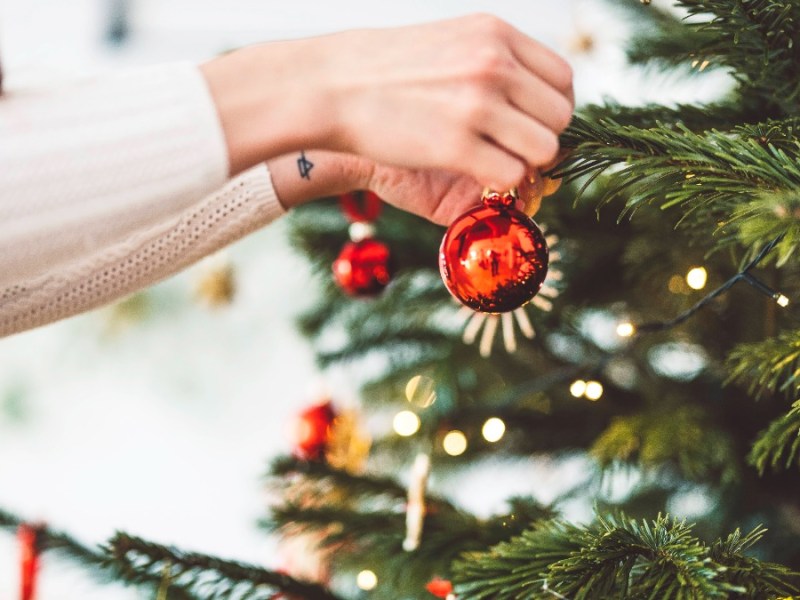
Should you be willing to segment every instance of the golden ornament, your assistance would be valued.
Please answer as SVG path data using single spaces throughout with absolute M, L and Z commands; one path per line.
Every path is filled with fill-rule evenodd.
M 325 457 L 329 465 L 335 469 L 344 470 L 352 474 L 358 474 L 363 472 L 368 458 L 372 440 L 368 433 L 363 429 L 357 412 L 353 410 L 345 410 L 334 419 L 331 425 L 325 453 Z
M 195 295 L 198 300 L 210 307 L 215 308 L 228 305 L 232 302 L 235 296 L 236 288 L 235 274 L 233 266 L 229 262 L 222 260 L 214 260 L 203 266 L 195 284 Z

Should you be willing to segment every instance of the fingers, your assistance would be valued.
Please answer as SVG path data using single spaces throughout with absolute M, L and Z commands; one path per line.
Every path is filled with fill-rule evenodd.
M 508 34 L 512 51 L 519 62 L 529 71 L 542 79 L 559 92 L 574 106 L 573 75 L 571 66 L 560 56 L 540 43 L 528 37 L 513 27 Z
M 508 152 L 533 167 L 545 165 L 554 159 L 559 149 L 559 144 L 557 136 L 553 129 L 510 106 L 504 110 L 494 112 L 488 120 L 484 122 L 482 133 Z M 523 172 L 519 178 L 507 187 L 514 187 L 524 175 Z
M 527 169 L 525 162 L 507 150 L 500 147 L 490 139 L 477 136 L 469 153 L 470 158 L 468 174 L 475 178 L 482 186 L 497 190 L 507 190 L 515 187 L 524 176 Z
M 508 89 L 508 98 L 514 106 L 524 113 L 531 116 L 550 129 L 554 134 L 558 135 L 568 126 L 572 116 L 574 106 L 572 102 L 560 92 L 547 84 L 536 75 L 520 69 Z

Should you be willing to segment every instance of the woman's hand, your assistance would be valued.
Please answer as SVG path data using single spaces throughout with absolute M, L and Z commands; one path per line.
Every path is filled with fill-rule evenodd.
M 438 169 L 414 169 L 382 165 L 351 154 L 314 150 L 308 152 L 286 155 L 267 162 L 277 194 L 286 209 L 320 197 L 337 195 L 354 190 L 363 189 L 372 190 L 388 203 L 442 225 L 448 225 L 458 216 L 479 203 L 483 187 L 472 177 L 455 172 Z M 311 167 L 307 178 L 299 175 L 298 160 L 305 160 Z
M 362 30 L 303 40 L 250 47 L 213 60 L 202 67 L 220 114 L 228 146 L 232 174 L 266 159 L 312 147 L 358 155 L 371 162 L 407 170 L 406 175 L 416 179 L 433 176 L 431 170 L 459 173 L 477 185 L 501 189 L 513 187 L 530 168 L 550 162 L 558 151 L 558 134 L 568 125 L 573 109 L 571 68 L 560 57 L 496 17 L 476 15 L 428 24 L 381 30 Z M 431 216 L 442 220 L 445 211 Z

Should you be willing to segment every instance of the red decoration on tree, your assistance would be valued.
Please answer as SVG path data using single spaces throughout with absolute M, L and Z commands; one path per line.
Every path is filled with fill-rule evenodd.
M 351 241 L 344 246 L 332 267 L 335 282 L 350 296 L 368 296 L 376 294 L 383 290 L 391 279 L 390 251 L 384 243 L 373 239 L 375 231 L 372 222 L 379 216 L 382 206 L 380 198 L 371 191 L 350 192 L 340 197 L 340 205 L 344 214 L 351 222 L 349 233 Z
M 336 413 L 330 401 L 326 401 L 304 410 L 299 416 L 295 429 L 296 454 L 305 460 L 323 460 L 329 439 L 331 427 L 336 416 Z
M 464 304 L 474 310 L 493 313 L 509 312 L 523 305 L 534 297 L 542 285 L 547 273 L 549 251 L 543 234 L 533 220 L 514 207 L 515 199 L 512 194 L 491 193 L 484 196 L 483 205 L 470 210 L 451 224 L 442 240 L 439 257 L 440 271 L 445 284 L 451 294 Z
M 436 597 L 444 599 L 452 598 L 453 590 L 453 586 L 450 581 L 439 578 L 435 578 L 426 585 L 426 590 Z
M 382 242 L 370 238 L 355 242 L 348 242 L 343 248 L 333 265 L 333 271 L 336 282 L 347 294 L 355 296 L 373 295 L 384 289 L 391 279 L 390 254 L 387 246 Z
M 382 207 L 381 198 L 371 191 L 356 191 L 345 194 L 340 197 L 340 205 L 346 217 L 352 222 L 373 222 L 379 217 Z
M 21 568 L 20 579 L 21 585 L 20 600 L 33 600 L 35 597 L 36 585 L 36 581 L 38 570 L 42 527 L 25 524 L 21 524 L 18 530 L 17 535 L 20 546 L 21 558 Z

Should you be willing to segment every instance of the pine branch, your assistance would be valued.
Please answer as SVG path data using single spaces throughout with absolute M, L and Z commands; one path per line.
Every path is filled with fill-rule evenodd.
M 530 517 L 539 518 L 552 516 L 552 512 L 538 508 L 532 500 L 517 498 L 512 502 L 512 512 L 485 520 L 481 520 L 456 509 L 445 509 L 429 503 L 419 547 L 410 553 L 402 548 L 406 532 L 406 517 L 403 508 L 387 510 L 355 510 L 335 501 L 311 508 L 305 503 L 285 503 L 274 510 L 270 521 L 264 524 L 273 529 L 278 528 L 290 535 L 313 534 L 319 548 L 330 553 L 330 559 L 334 561 L 338 572 L 369 568 L 377 573 L 381 581 L 389 580 L 394 598 L 415 596 L 434 575 L 448 577 L 452 561 L 463 552 L 480 550 L 517 535 L 530 525 Z
M 552 511 L 528 497 L 511 498 L 509 512 L 483 520 L 457 508 L 447 501 L 432 494 L 426 494 L 426 512 L 420 546 L 412 552 L 404 551 L 403 544 L 406 534 L 406 512 L 407 490 L 396 482 L 385 478 L 356 477 L 320 464 L 293 465 L 291 460 L 281 460 L 274 466 L 273 472 L 282 475 L 276 483 L 284 491 L 283 502 L 272 508 L 270 517 L 261 524 L 272 531 L 278 530 L 289 536 L 310 534 L 318 547 L 335 563 L 337 572 L 356 571 L 366 568 L 376 571 L 388 598 L 418 597 L 426 582 L 436 575 L 448 577 L 452 560 L 462 552 L 483 549 L 520 533 L 534 520 L 553 517 Z
M 784 198 L 800 186 L 800 149 L 795 134 L 798 122 L 794 119 L 740 126 L 729 132 L 711 131 L 698 135 L 679 123 L 672 128 L 642 129 L 620 125 L 609 119 L 590 122 L 577 116 L 571 128 L 563 137 L 565 144 L 576 150 L 557 170 L 569 180 L 588 175 L 584 188 L 590 185 L 604 172 L 613 168 L 613 175 L 604 179 L 605 189 L 600 205 L 618 197 L 626 198 L 626 207 L 621 216 L 625 216 L 644 204 L 657 203 L 664 209 L 676 206 L 683 206 L 683 219 L 706 232 L 709 227 L 729 232 L 729 238 L 722 237 L 718 244 L 729 244 L 737 239 L 736 232 L 746 226 L 748 215 L 740 212 L 742 204 L 757 199 L 763 202 L 771 194 Z M 783 227 L 771 227 L 769 233 L 779 229 L 786 234 L 782 244 L 787 248 L 800 242 L 793 224 L 784 221 Z M 757 210 L 749 216 L 757 219 L 764 213 Z
M 607 470 L 619 464 L 634 464 L 646 470 L 661 468 L 665 465 L 674 465 L 683 477 L 691 481 L 702 481 L 712 478 L 724 483 L 730 483 L 738 478 L 737 468 L 731 457 L 735 454 L 730 437 L 723 431 L 713 427 L 711 419 L 698 406 L 680 406 L 641 414 L 616 417 L 594 443 L 590 451 L 602 469 Z
M 785 115 L 796 115 L 800 98 L 800 47 L 795 43 L 800 37 L 800 6 L 795 0 L 679 0 L 678 5 L 685 8 L 690 16 L 706 22 L 695 26 L 698 33 L 709 37 L 711 41 L 698 50 L 697 58 L 727 66 L 742 86 L 760 97 L 766 106 L 777 105 Z
M 134 579 L 129 578 L 119 567 L 115 562 L 109 560 L 107 555 L 99 549 L 93 549 L 86 546 L 67 534 L 43 526 L 39 531 L 41 550 L 45 552 L 53 551 L 86 569 L 97 582 L 104 583 L 119 580 L 128 583 L 133 583 L 153 593 L 161 587 L 163 580 L 161 574 L 140 574 Z M 0 510 L 0 528 L 15 532 L 24 522 L 19 516 Z M 196 596 L 185 590 L 176 589 L 169 597 L 175 600 L 198 600 Z
M 787 579 L 795 574 L 769 563 L 754 566 L 742 553 L 760 537 L 761 530 L 757 530 L 742 541 L 737 533 L 709 548 L 691 534 L 691 526 L 663 515 L 653 521 L 637 521 L 620 516 L 599 518 L 589 526 L 572 525 L 556 520 L 539 523 L 518 537 L 496 546 L 486 553 L 466 554 L 454 567 L 457 596 L 464 600 L 482 600 L 551 599 L 555 596 L 578 600 L 590 598 L 728 598 L 733 593 L 758 598 L 790 593 L 795 589 Z
M 725 580 L 735 586 L 749 591 L 743 595 L 747 598 L 761 598 L 766 594 L 775 595 L 790 595 L 797 591 L 797 587 L 790 583 L 798 574 L 782 565 L 757 559 L 744 554 L 765 537 L 766 529 L 758 526 L 749 533 L 743 536 L 738 528 L 724 540 L 718 540 L 711 545 L 709 555 L 711 560 L 725 568 Z
M 295 579 L 287 575 L 266 570 L 259 567 L 239 562 L 227 561 L 201 554 L 182 551 L 150 542 L 118 532 L 110 541 L 106 549 L 109 559 L 114 562 L 129 581 L 135 582 L 159 578 L 169 582 L 169 593 L 180 590 L 208 600 L 238 598 L 267 599 L 280 592 L 306 600 L 339 600 L 338 596 L 319 585 Z
M 788 469 L 794 463 L 800 466 L 800 400 L 792 404 L 792 409 L 784 416 L 772 422 L 766 431 L 762 432 L 755 443 L 748 457 L 750 463 L 758 469 L 759 473 L 763 475 L 768 466 L 774 469 L 784 468 Z
M 800 329 L 781 332 L 778 336 L 760 342 L 738 345 L 728 356 L 727 367 L 730 374 L 727 383 L 733 382 L 748 385 L 748 392 L 758 398 L 770 393 L 781 393 L 791 397 L 797 397 L 800 392 Z
M 317 484 L 325 485 L 329 484 L 347 490 L 349 495 L 353 497 L 376 496 L 385 496 L 396 499 L 405 500 L 408 490 L 393 478 L 361 475 L 354 475 L 342 469 L 336 469 L 324 462 L 318 461 L 307 461 L 291 456 L 277 457 L 271 464 L 266 477 L 273 478 L 286 478 L 298 476 Z
M 627 52 L 629 61 L 634 64 L 656 64 L 665 68 L 685 65 L 694 59 L 698 50 L 713 41 L 712 35 L 698 29 L 696 24 L 684 24 L 676 13 L 660 9 L 652 4 L 645 4 L 638 0 L 623 0 L 615 3 L 628 11 L 629 20 L 637 25 L 634 35 L 628 44 Z
M 658 127 L 673 128 L 679 124 L 695 133 L 715 129 L 728 130 L 741 123 L 750 121 L 750 114 L 738 102 L 726 101 L 705 105 L 697 105 L 679 104 L 673 107 L 653 104 L 642 106 L 625 106 L 610 102 L 603 105 L 587 105 L 580 108 L 581 117 L 588 121 L 606 120 L 622 126 L 634 126 L 640 128 L 654 128 Z M 759 113 L 759 120 L 763 120 L 763 113 Z
M 317 498 L 316 507 L 337 512 L 341 508 L 336 499 L 346 497 L 351 500 L 342 515 L 350 515 L 355 507 L 364 507 L 371 511 L 376 505 L 390 508 L 396 512 L 388 514 L 392 517 L 403 512 L 408 494 L 407 488 L 394 478 L 365 475 L 354 475 L 344 470 L 334 468 L 323 462 L 305 461 L 291 457 L 280 457 L 272 463 L 268 476 L 276 479 L 275 484 L 283 490 L 297 477 L 301 478 L 302 491 L 300 496 Z M 553 516 L 551 511 L 528 497 L 514 497 L 509 502 L 512 509 L 507 513 L 488 520 L 483 524 L 512 520 L 516 522 Z M 428 493 L 425 500 L 430 513 L 438 515 L 455 515 L 456 521 L 477 528 L 478 520 L 459 509 L 443 496 Z M 277 507 L 272 519 L 264 523 L 271 529 L 296 525 L 305 521 L 304 515 L 296 515 L 293 508 L 287 508 L 293 515 L 286 518 L 282 507 Z M 327 516 L 320 521 L 315 517 L 310 518 L 314 523 L 331 524 L 331 517 Z M 388 518 L 384 515 L 375 518 Z

